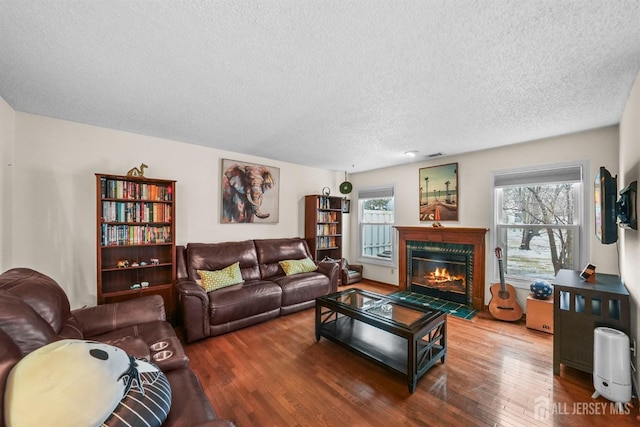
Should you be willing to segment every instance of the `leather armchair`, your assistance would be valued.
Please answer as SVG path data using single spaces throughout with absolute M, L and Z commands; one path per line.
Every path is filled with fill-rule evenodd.
M 198 379 L 190 368 L 188 358 L 172 326 L 165 321 L 164 301 L 158 294 L 126 301 L 72 310 L 63 289 L 50 277 L 28 268 L 16 268 L 0 274 L 0 427 L 4 427 L 4 393 L 7 377 L 10 371 L 19 360 L 33 351 L 52 342 L 66 338 L 98 341 L 121 348 L 131 355 L 151 360 L 164 372 L 172 388 L 172 400 L 170 413 L 163 425 L 168 427 L 219 426 L 229 427 L 234 425 L 231 421 L 218 419 Z M 172 353 L 166 358 L 156 358 L 153 344 L 163 341 L 167 345 L 165 349 Z
M 363 265 L 355 264 L 349 264 L 346 258 L 342 258 L 341 265 L 341 269 L 342 285 L 349 285 L 361 281 L 363 277 Z

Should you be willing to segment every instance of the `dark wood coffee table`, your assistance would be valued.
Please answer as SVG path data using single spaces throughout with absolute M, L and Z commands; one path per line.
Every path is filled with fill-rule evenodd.
M 446 342 L 446 313 L 433 309 L 395 300 L 372 292 L 352 288 L 344 291 L 316 298 L 316 307 L 315 335 L 317 341 L 324 337 L 401 375 L 407 379 L 409 391 L 413 394 L 418 379 L 423 375 L 439 360 L 444 364 L 447 351 Z

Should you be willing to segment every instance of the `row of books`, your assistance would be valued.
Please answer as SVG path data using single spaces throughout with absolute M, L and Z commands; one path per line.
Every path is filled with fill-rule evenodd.
M 171 205 L 163 203 L 145 202 L 124 202 L 102 201 L 102 217 L 104 222 L 171 222 Z
M 339 234 L 338 225 L 339 224 L 318 224 L 317 227 L 316 234 L 320 236 L 323 235 L 334 235 Z
M 334 199 L 334 206 L 331 205 L 331 201 L 333 200 L 328 197 L 324 196 L 320 196 L 317 200 L 317 208 L 320 209 L 340 209 L 342 208 L 341 203 L 341 199 Z M 339 200 L 340 204 L 341 205 L 335 206 L 335 200 Z
M 318 222 L 338 222 L 338 217 L 339 213 L 337 212 L 318 212 Z
M 101 177 L 101 198 L 108 198 L 144 200 L 173 201 L 172 186 L 168 185 L 161 185 L 138 182 L 109 179 L 105 177 Z
M 323 237 L 319 237 L 318 236 L 316 245 L 317 244 L 316 248 L 319 249 L 325 249 L 334 248 L 338 246 L 338 238 L 334 236 L 325 236 Z
M 155 226 L 143 225 L 139 226 L 119 225 L 102 224 L 101 245 L 106 246 L 136 245 L 145 244 L 149 244 L 170 243 L 172 239 L 170 226 Z

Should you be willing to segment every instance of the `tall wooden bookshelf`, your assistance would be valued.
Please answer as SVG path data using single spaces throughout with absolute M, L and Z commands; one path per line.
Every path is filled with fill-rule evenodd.
M 103 304 L 127 300 L 147 295 L 158 294 L 163 297 L 168 321 L 173 321 L 176 307 L 174 285 L 176 274 L 175 223 L 175 181 L 116 175 L 96 174 L 97 224 L 97 292 L 98 304 Z
M 338 197 L 315 195 L 307 195 L 305 198 L 305 237 L 315 261 L 321 261 L 327 257 L 339 261 L 342 257 L 342 233 L 343 229 L 342 216 L 342 207 L 343 199 Z

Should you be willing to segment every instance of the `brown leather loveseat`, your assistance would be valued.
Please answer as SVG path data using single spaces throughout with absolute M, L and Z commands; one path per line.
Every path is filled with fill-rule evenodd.
M 299 260 L 312 257 L 305 240 L 300 238 L 285 238 L 216 243 L 193 243 L 177 247 L 178 288 L 185 338 L 189 342 L 225 333 L 287 314 L 314 307 L 316 298 L 337 291 L 339 270 L 338 263 L 318 263 L 316 271 L 286 276 L 279 262 L 287 260 Z M 214 271 L 223 269 L 238 261 L 243 281 L 238 284 L 207 292 L 196 282 L 200 277 L 196 270 Z
M 197 378 L 189 367 L 189 360 L 171 325 L 165 321 L 164 303 L 162 297 L 155 295 L 117 303 L 71 310 L 65 291 L 51 278 L 29 268 L 14 268 L 0 275 L 0 403 L 5 401 L 5 386 L 10 371 L 22 358 L 40 347 L 62 339 L 76 339 L 97 341 L 119 347 L 132 356 L 144 358 L 155 363 L 167 377 L 172 391 L 170 413 L 162 426 L 234 426 L 231 422 L 218 419 Z M 0 427 L 5 427 L 5 407 L 4 402 L 0 408 Z M 157 343 L 161 343 L 163 348 L 159 351 Z

